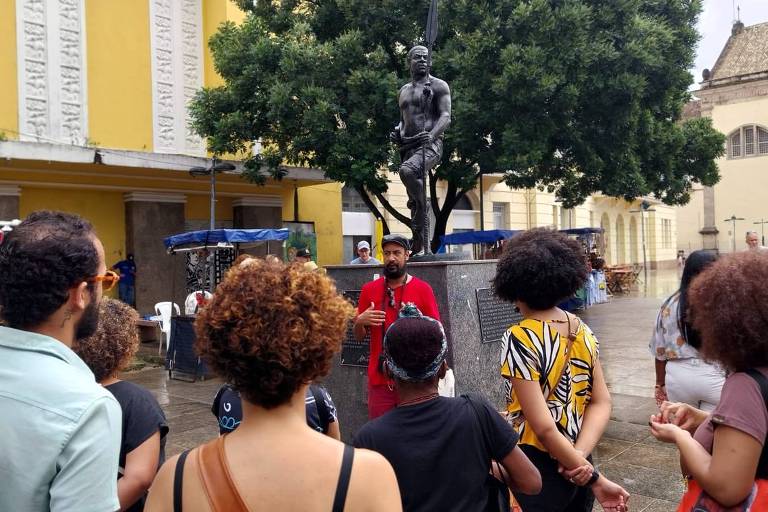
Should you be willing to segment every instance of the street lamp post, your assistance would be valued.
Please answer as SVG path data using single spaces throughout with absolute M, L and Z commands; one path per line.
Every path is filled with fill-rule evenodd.
M 746 220 L 743 218 L 737 218 L 734 214 L 729 218 L 724 220 L 724 222 L 731 222 L 732 224 L 731 232 L 732 238 L 732 252 L 736 253 L 736 234 L 735 230 L 736 222 L 739 221 Z
M 765 247 L 765 240 L 764 227 L 768 222 L 768 220 L 761 218 L 761 220 L 757 222 L 753 222 L 753 224 L 760 224 L 761 226 L 761 245 Z
M 215 227 L 216 182 L 216 173 L 235 170 L 235 165 L 225 162 L 219 162 L 217 158 L 213 156 L 210 167 L 194 167 L 189 170 L 189 174 L 194 177 L 201 176 L 210 176 L 210 214 L 209 229 L 214 231 Z M 212 253 L 213 257 L 210 263 L 209 286 L 212 294 L 215 286 L 215 253 Z
M 643 260 L 644 284 L 647 287 L 648 280 L 647 261 L 646 248 L 645 227 L 644 216 L 645 212 L 654 212 L 655 209 L 650 208 L 650 203 L 646 201 L 641 201 L 639 209 L 631 210 L 630 209 L 630 213 L 641 213 L 641 237 Z

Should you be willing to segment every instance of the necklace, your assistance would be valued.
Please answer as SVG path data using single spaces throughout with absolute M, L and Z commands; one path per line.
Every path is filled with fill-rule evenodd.
M 529 317 L 528 319 L 539 321 L 539 322 L 556 323 L 562 324 L 569 323 L 569 320 L 554 319 L 550 319 L 546 320 L 535 318 Z
M 438 397 L 440 393 L 434 392 L 427 395 L 420 396 L 415 398 L 404 401 L 399 402 L 396 406 L 400 407 L 408 405 L 413 405 L 431 400 Z

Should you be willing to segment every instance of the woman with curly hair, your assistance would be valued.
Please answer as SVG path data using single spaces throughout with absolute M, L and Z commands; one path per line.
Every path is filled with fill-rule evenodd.
M 333 357 L 338 352 L 353 310 L 347 301 L 337 293 L 332 281 L 322 274 L 302 271 L 300 265 L 284 266 L 251 257 L 232 267 L 206 307 L 196 318 L 197 351 L 214 371 L 239 392 L 242 400 L 243 420 L 236 430 L 170 460 L 162 467 L 150 492 L 147 509 L 155 511 L 183 510 L 197 512 L 224 510 L 229 512 L 287 510 L 318 511 L 401 511 L 400 497 L 392 468 L 382 456 L 366 450 L 356 450 L 308 427 L 305 416 L 305 392 L 309 383 L 327 374 Z
M 676 444 L 680 452 L 682 470 L 689 480 L 688 490 L 678 510 L 721 510 L 714 507 L 739 507 L 727 510 L 768 510 L 768 482 L 763 481 L 759 492 L 754 480 L 768 478 L 768 408 L 768 287 L 768 252 L 745 252 L 725 256 L 708 267 L 690 285 L 688 311 L 701 340 L 701 352 L 704 358 L 720 365 L 728 372 L 718 404 L 710 414 L 683 403 L 663 403 L 659 414 L 651 417 L 651 432 L 659 440 Z
M 118 374 L 130 363 L 140 344 L 137 324 L 138 314 L 134 309 L 118 300 L 106 298 L 99 304 L 99 323 L 96 332 L 88 338 L 76 342 L 73 349 L 93 372 L 96 380 L 115 396 L 122 409 L 122 439 L 119 458 L 118 483 L 118 494 L 121 510 L 135 512 L 143 510 L 146 494 L 160 466 L 166 460 L 164 451 L 166 436 L 169 430 L 165 416 L 157 401 L 149 391 L 131 382 L 120 380 Z
M 686 402 L 702 410 L 711 411 L 717 405 L 725 378 L 722 368 L 704 361 L 699 354 L 700 338 L 687 317 L 689 287 L 694 278 L 717 259 L 717 254 L 711 251 L 699 250 L 691 253 L 686 260 L 679 289 L 664 301 L 658 314 L 650 345 L 650 349 L 655 358 L 655 373 L 656 377 L 655 394 L 657 405 L 668 400 L 674 402 Z
M 521 449 L 540 471 L 543 483 L 542 492 L 538 496 L 515 495 L 523 510 L 540 512 L 591 511 L 595 496 L 606 511 L 625 511 L 629 495 L 623 488 L 604 477 L 592 465 L 590 455 L 605 430 L 611 412 L 611 401 L 598 356 L 598 342 L 591 330 L 576 316 L 560 309 L 556 305 L 574 294 L 587 279 L 587 264 L 579 243 L 558 232 L 535 228 L 511 238 L 505 245 L 493 283 L 497 296 L 515 304 L 524 318 L 504 334 L 501 372 L 507 383 L 508 419 L 518 431 Z

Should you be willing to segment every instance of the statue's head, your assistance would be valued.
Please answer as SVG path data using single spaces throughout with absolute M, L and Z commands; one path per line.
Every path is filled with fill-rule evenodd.
M 426 75 L 430 66 L 429 57 L 429 53 L 427 48 L 420 45 L 416 45 L 409 50 L 407 57 L 408 65 L 412 76 Z

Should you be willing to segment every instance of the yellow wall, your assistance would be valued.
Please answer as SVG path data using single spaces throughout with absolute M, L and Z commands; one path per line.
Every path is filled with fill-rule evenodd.
M 64 192 L 60 189 L 51 189 L 28 187 L 22 187 L 19 208 L 22 219 L 32 212 L 40 209 L 57 210 L 78 214 L 91 222 L 104 246 L 106 264 L 108 268 L 125 256 L 125 211 L 123 194 L 119 192 L 68 190 Z
M 0 130 L 7 139 L 17 139 L 18 121 L 17 66 L 16 24 L 15 1 L 2 1 L 0 5 Z
M 324 184 L 299 188 L 299 222 L 314 222 L 317 239 L 317 262 L 320 266 L 342 263 L 343 253 L 343 240 L 341 220 L 341 184 L 337 183 Z M 283 220 L 292 221 L 294 217 L 293 206 L 293 189 L 285 185 L 283 192 Z
M 722 252 L 732 252 L 731 223 L 723 221 L 733 215 L 746 219 L 736 223 L 735 237 L 737 251 L 746 249 L 745 234 L 747 230 L 754 230 L 760 233 L 760 225 L 752 224 L 768 217 L 768 155 L 727 160 L 722 157 L 718 162 L 721 174 L 721 180 L 715 187 L 715 222 L 719 231 L 718 246 Z M 714 127 L 726 135 L 741 126 L 747 124 L 758 124 L 768 128 L 768 97 L 755 100 L 727 105 L 717 105 L 713 111 L 712 116 Z
M 198 195 L 188 195 L 185 207 L 185 216 L 186 220 L 210 220 L 210 196 Z M 221 197 L 217 195 L 216 202 L 215 221 L 232 221 L 233 217 L 232 203 L 233 197 Z
M 152 120 L 151 59 L 150 61 L 149 2 L 126 2 L 119 0 L 86 0 L 86 27 L 87 41 L 89 138 L 92 143 L 105 147 L 151 151 L 153 146 Z
M 212 55 L 208 47 L 208 42 L 211 36 L 216 33 L 219 25 L 225 21 L 232 21 L 238 24 L 242 22 L 246 14 L 238 8 L 231 0 L 203 0 L 203 42 L 204 64 L 204 85 L 207 87 L 215 87 L 223 84 L 222 80 L 215 70 Z

